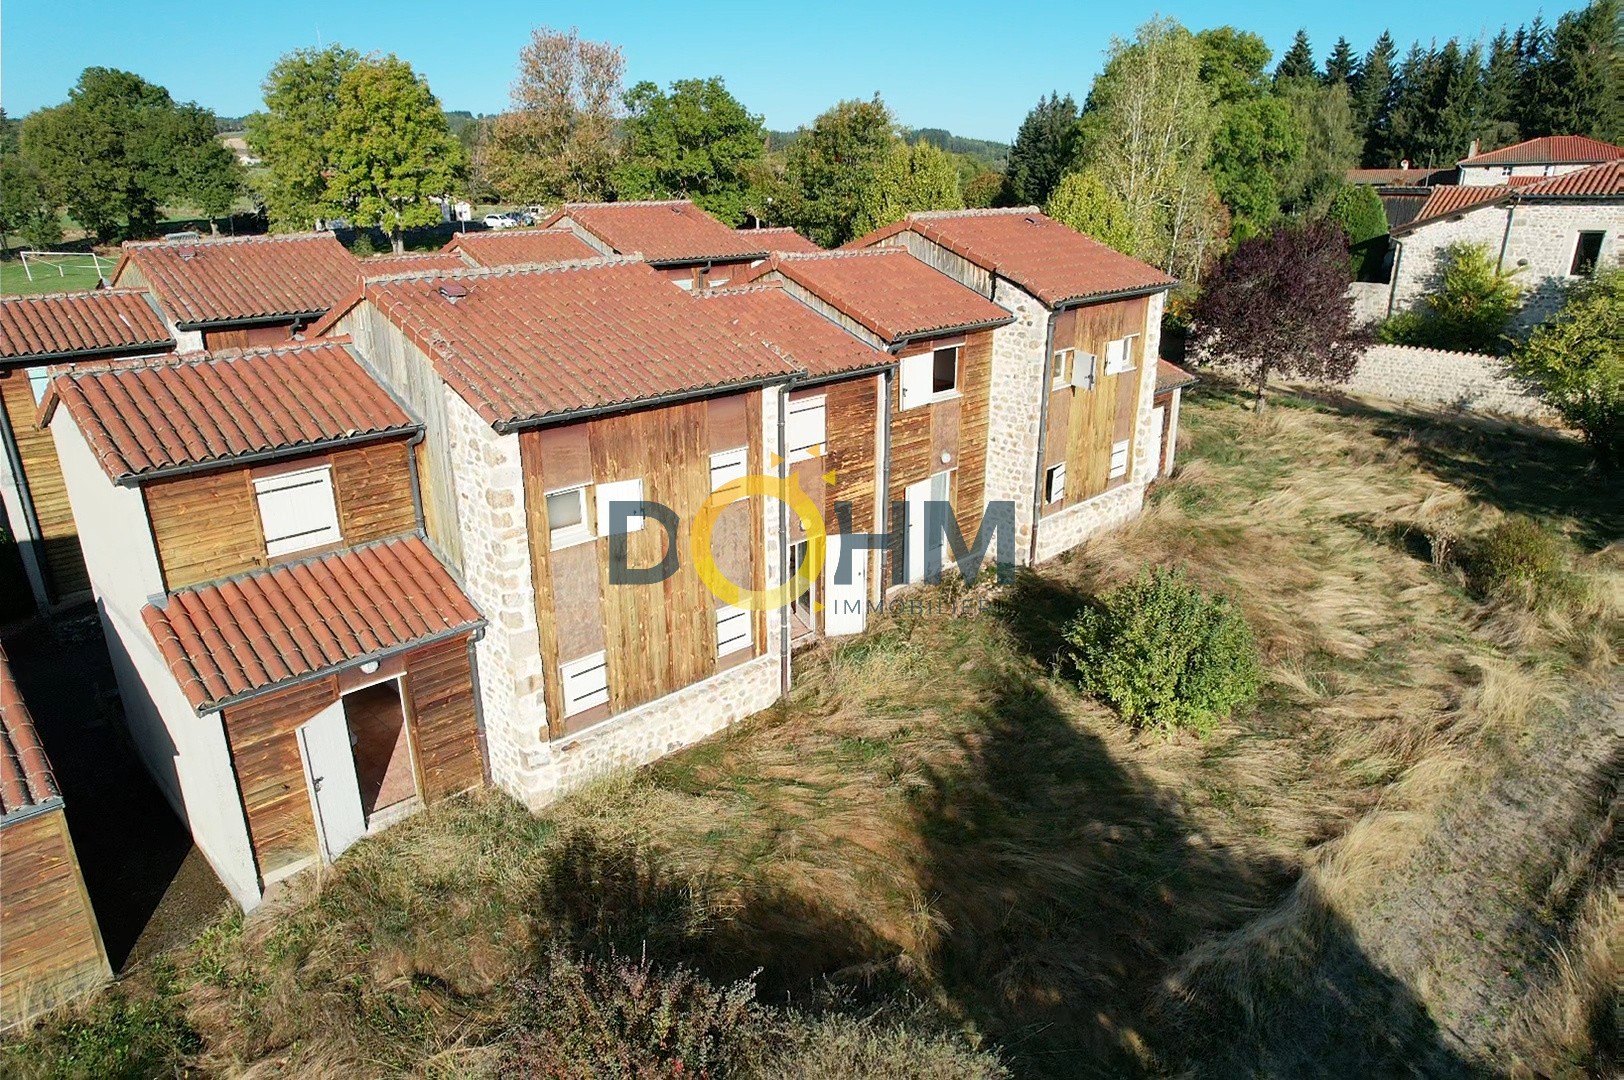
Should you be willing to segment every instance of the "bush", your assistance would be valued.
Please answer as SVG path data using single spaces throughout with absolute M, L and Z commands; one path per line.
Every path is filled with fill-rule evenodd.
M 1513 372 L 1536 390 L 1567 424 L 1581 432 L 1588 446 L 1603 464 L 1615 467 L 1624 461 L 1624 269 L 1612 269 L 1576 286 L 1568 295 L 1561 310 L 1550 320 L 1537 327 L 1511 358 Z
M 1334 194 L 1326 213 L 1327 219 L 1337 225 L 1346 234 L 1353 265 L 1353 273 L 1355 281 L 1373 281 L 1385 258 L 1389 228 L 1384 207 L 1376 190 L 1368 185 L 1344 185 Z
M 1516 602 L 1530 608 L 1551 604 L 1574 605 L 1583 599 L 1583 583 L 1568 567 L 1567 554 L 1560 538 L 1531 519 L 1519 517 L 1509 519 L 1489 530 L 1473 544 L 1466 560 L 1466 568 L 1474 589 L 1485 598 Z
M 1099 597 L 1099 607 L 1080 611 L 1063 632 L 1070 647 L 1069 658 L 1084 689 L 1106 700 L 1130 723 L 1169 730 L 1183 729 L 1205 734 L 1236 707 L 1254 698 L 1261 681 L 1255 641 L 1244 619 L 1226 597 L 1207 597 L 1188 581 L 1182 570 L 1157 568 Z
M 1440 256 L 1438 279 L 1428 284 L 1432 287 L 1414 310 L 1394 314 L 1378 331 L 1383 342 L 1449 350 L 1496 354 L 1505 350 L 1507 325 L 1520 306 L 1520 290 L 1512 278 L 1514 271 L 1500 272 L 1486 246 L 1461 242 L 1446 246 Z

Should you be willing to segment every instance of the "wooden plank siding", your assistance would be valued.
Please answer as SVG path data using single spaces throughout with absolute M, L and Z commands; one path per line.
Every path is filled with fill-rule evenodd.
M 291 322 L 262 326 L 209 330 L 203 330 L 202 335 L 205 349 L 214 350 L 235 348 L 237 349 L 284 344 L 292 340 L 292 327 Z
M 259 569 L 277 562 L 308 557 L 312 551 L 297 552 L 276 560 L 268 558 L 253 483 L 255 468 L 228 464 L 220 469 L 151 482 L 142 487 L 166 588 L 170 591 Z M 416 512 L 412 497 L 407 442 L 401 437 L 278 462 L 276 467 L 330 465 L 343 546 L 354 546 L 415 530 Z
M 90 904 L 62 808 L 58 806 L 0 826 L 0 936 L 0 1028 L 18 1022 L 106 982 L 112 976 L 96 919 Z
M 1068 310 L 1055 317 L 1054 349 L 1075 348 L 1078 353 L 1094 353 L 1098 359 L 1095 387 L 1090 392 L 1069 387 L 1052 388 L 1044 463 L 1046 468 L 1063 461 L 1067 464 L 1065 500 L 1043 504 L 1045 515 L 1093 497 L 1128 481 L 1128 476 L 1109 478 L 1111 449 L 1114 442 L 1130 441 L 1129 457 L 1132 461 L 1135 420 L 1138 414 L 1141 365 L 1155 360 L 1145 356 L 1145 324 L 1149 299 L 1140 298 Z M 1106 342 L 1132 334 L 1136 336 L 1132 350 L 1133 369 L 1111 376 L 1104 373 Z
M 347 673 L 345 677 L 330 676 L 269 693 L 223 710 L 223 722 L 261 880 L 278 870 L 320 855 L 314 815 L 296 730 L 366 678 Z M 485 762 L 479 740 L 467 635 L 415 649 L 384 670 L 398 668 L 402 677 L 408 733 L 417 770 L 418 792 L 427 804 L 482 783 Z
M 22 465 L 23 475 L 41 535 L 42 558 L 52 599 L 60 599 L 91 588 L 78 540 L 77 530 L 52 435 L 37 425 L 37 409 L 27 368 L 0 372 L 0 406 L 4 406 Z M 15 521 L 13 528 L 21 534 L 23 524 Z
M 745 430 L 737 433 L 738 405 L 723 398 L 641 410 L 520 434 L 536 614 L 550 736 L 556 738 L 666 695 L 717 673 L 715 599 L 701 578 L 691 553 L 691 525 L 710 493 L 710 455 L 716 438 L 733 445 L 748 438 L 752 470 L 759 468 L 761 397 L 755 392 L 744 397 Z M 610 584 L 609 537 L 602 535 L 553 550 L 545 494 L 569 487 L 642 479 L 644 499 L 674 510 L 679 520 L 676 542 L 677 570 L 662 582 Z M 609 703 L 565 718 L 560 665 L 600 650 L 605 653 Z M 667 531 L 652 519 L 627 538 L 627 565 L 634 569 L 656 566 L 667 553 Z M 750 541 L 735 537 L 739 553 L 716 552 L 718 565 L 726 566 L 733 557 L 748 567 L 749 586 L 761 587 L 764 563 L 760 529 L 761 500 L 755 497 Z M 759 655 L 765 639 L 764 615 L 759 615 L 751 655 Z M 587 501 L 596 534 L 596 494 L 589 486 Z M 733 531 L 717 526 L 716 542 Z M 729 431 L 713 434 L 713 424 L 725 424 Z

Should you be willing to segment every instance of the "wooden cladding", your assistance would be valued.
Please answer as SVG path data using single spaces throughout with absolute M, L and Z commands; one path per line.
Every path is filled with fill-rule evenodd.
M 144 486 L 147 507 L 166 588 L 170 591 L 266 567 L 276 561 L 268 557 L 253 484 L 254 468 L 228 465 L 222 469 L 151 482 Z M 416 520 L 405 439 L 390 439 L 277 463 L 279 468 L 330 464 L 343 545 L 354 546 L 415 530 Z M 290 555 L 303 558 L 307 551 Z
M 980 331 L 965 338 L 959 362 L 958 394 L 948 399 L 902 411 L 900 379 L 896 380 L 892 403 L 889 499 L 893 502 L 903 501 L 907 486 L 927 480 L 935 473 L 951 470 L 954 475 L 952 488 L 955 518 L 966 542 L 973 541 L 984 507 L 992 354 L 992 331 Z M 901 355 L 910 356 L 934 350 L 935 343 L 927 341 L 905 349 Z
M 827 435 L 828 447 L 824 470 L 835 473 L 835 481 L 827 487 L 823 507 L 827 526 L 832 532 L 836 527 L 833 505 L 837 502 L 849 502 L 852 507 L 852 532 L 871 533 L 875 524 L 875 498 L 879 437 L 878 420 L 882 376 L 868 375 L 827 384 L 817 390 L 826 396 Z
M 202 331 L 204 348 L 210 350 L 234 348 L 247 348 L 283 344 L 292 340 L 292 327 L 289 322 L 275 325 Z
M 1129 442 L 1128 456 L 1131 463 L 1143 365 L 1156 360 L 1145 353 L 1147 297 L 1067 310 L 1056 316 L 1053 349 L 1074 348 L 1078 354 L 1091 353 L 1096 356 L 1096 381 L 1092 391 L 1059 386 L 1050 390 L 1050 406 L 1044 463 L 1046 468 L 1064 461 L 1066 465 L 1065 501 L 1044 503 L 1045 513 L 1091 498 L 1127 481 L 1129 476 L 1110 477 L 1113 446 Z M 1119 374 L 1106 374 L 1107 342 L 1134 335 L 1131 350 L 1132 368 Z
M 29 497 L 39 526 L 41 553 L 51 595 L 55 600 L 90 589 L 90 584 L 77 538 L 77 531 L 52 434 L 37 425 L 37 406 L 27 369 L 0 372 L 0 403 L 16 442 Z M 11 523 L 18 535 L 24 532 L 22 521 Z
M 715 599 L 703 583 L 690 550 L 691 525 L 711 492 L 711 453 L 748 444 L 751 470 L 760 469 L 760 394 L 751 393 L 644 410 L 520 434 L 536 611 L 550 735 L 555 737 L 678 690 L 716 673 Z M 670 508 L 677 515 L 676 570 L 659 582 L 609 583 L 609 539 L 597 526 L 595 496 L 587 494 L 593 538 L 553 547 L 545 495 L 567 488 L 641 479 L 644 500 Z M 609 703 L 565 718 L 560 666 L 600 651 L 605 654 Z M 747 567 L 746 587 L 761 585 L 764 566 L 758 508 L 747 537 L 739 530 L 719 526 L 713 534 L 718 565 Z M 634 569 L 656 567 L 668 553 L 667 528 L 652 518 L 627 537 L 627 566 Z M 761 647 L 765 627 L 757 618 L 753 656 Z
M 278 870 L 320 855 L 316 825 L 296 730 L 340 698 L 339 676 L 331 676 L 269 693 L 223 711 L 223 721 L 261 880 Z M 407 652 L 401 660 L 404 708 L 415 761 L 418 793 L 427 804 L 482 783 L 485 762 L 478 731 L 467 636 L 462 636 Z
M 62 808 L 57 807 L 0 827 L 0 922 L 5 939 L 0 951 L 0 1027 L 15 1023 L 59 1004 L 108 980 L 111 974 L 96 919 L 87 894 Z

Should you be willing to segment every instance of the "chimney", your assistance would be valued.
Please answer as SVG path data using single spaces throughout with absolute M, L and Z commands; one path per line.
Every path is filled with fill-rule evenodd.
M 1473 158 L 1479 155 L 1481 143 L 1480 139 L 1473 138 L 1466 156 L 1468 159 Z
M 1402 159 L 1400 168 L 1407 171 L 1410 167 L 1410 163 L 1409 159 Z

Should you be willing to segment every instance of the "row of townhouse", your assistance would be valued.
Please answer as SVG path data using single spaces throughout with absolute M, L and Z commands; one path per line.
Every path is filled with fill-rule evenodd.
M 43 325 L 28 356 L 50 361 L 35 425 L 48 432 L 138 747 L 227 888 L 248 908 L 275 882 L 430 802 L 490 781 L 534 807 L 601 770 L 648 762 L 768 706 L 787 690 L 796 641 L 858 631 L 891 590 L 923 578 L 940 530 L 971 542 L 996 510 L 1013 563 L 1041 562 L 1137 512 L 1147 485 L 1170 465 L 1182 373 L 1156 359 L 1166 276 L 1027 209 L 917 215 L 833 253 L 764 230 L 735 233 L 686 202 L 565 206 L 541 229 L 455 237 L 444 253 L 336 265 L 319 293 L 275 268 L 316 237 L 129 245 L 110 289 L 29 311 Z M 168 337 L 132 361 L 104 341 L 75 343 L 108 296 L 157 312 Z M 782 604 L 759 601 L 790 579 L 808 584 Z

